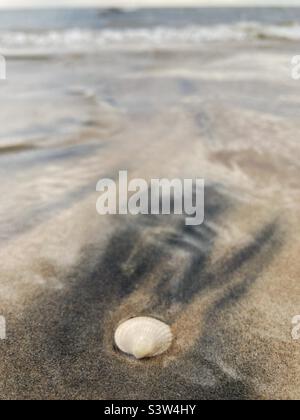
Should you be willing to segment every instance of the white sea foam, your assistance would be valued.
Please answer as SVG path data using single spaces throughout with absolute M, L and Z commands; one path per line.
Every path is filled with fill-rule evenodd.
M 199 44 L 204 42 L 233 41 L 237 42 L 250 39 L 282 39 L 294 41 L 300 40 L 300 24 L 280 25 L 265 25 L 253 22 L 251 23 L 246 23 L 228 24 L 208 26 L 189 26 L 182 28 L 154 27 L 155 28 L 115 29 L 91 30 L 75 29 L 55 31 L 38 31 L 34 32 L 8 31 L 0 31 L 0 51 L 9 49 L 16 50 L 25 48 L 30 49 L 45 50 L 52 49 L 56 51 L 79 51 L 83 52 L 96 50 L 102 47 L 114 45 L 146 45 L 185 44 Z

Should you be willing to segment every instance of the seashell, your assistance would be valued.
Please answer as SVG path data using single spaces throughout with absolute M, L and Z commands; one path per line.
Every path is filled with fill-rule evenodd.
M 173 335 L 169 326 L 166 324 L 156 319 L 148 317 L 136 317 L 128 320 L 119 325 L 115 333 L 115 342 L 118 348 L 123 352 L 127 354 L 132 355 L 137 359 L 141 359 L 158 356 L 168 350 L 173 340 Z

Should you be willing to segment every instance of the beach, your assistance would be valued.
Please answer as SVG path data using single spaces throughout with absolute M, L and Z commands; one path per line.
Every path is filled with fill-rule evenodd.
M 300 399 L 300 341 L 292 338 L 292 319 L 300 313 L 300 239 L 299 134 L 300 82 L 291 78 L 291 58 L 299 54 L 300 12 L 291 9 L 218 11 L 115 11 L 100 12 L 90 9 L 83 19 L 77 14 L 29 16 L 20 23 L 20 16 L 5 18 L 1 11 L 0 51 L 7 59 L 7 80 L 0 83 L 3 106 L 0 113 L 0 190 L 2 198 L 0 208 L 0 315 L 6 318 L 7 340 L 0 340 L 0 398 L 6 399 Z M 130 178 L 205 179 L 205 223 L 200 226 L 185 226 L 184 216 L 100 216 L 96 210 L 98 180 L 105 178 L 117 179 L 120 170 L 127 170 Z M 120 320 L 141 315 L 153 316 L 170 324 L 175 337 L 172 347 L 166 354 L 149 360 L 135 361 L 118 352 L 114 345 L 113 334 Z

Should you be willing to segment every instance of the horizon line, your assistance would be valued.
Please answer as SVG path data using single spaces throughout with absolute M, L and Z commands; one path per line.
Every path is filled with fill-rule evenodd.
M 19 6 L 10 6 L 12 5 L 4 6 L 0 5 L 0 10 L 5 10 L 9 11 L 18 10 L 50 10 L 61 9 L 59 10 L 68 9 L 82 9 L 117 10 L 125 10 L 154 9 L 191 9 L 218 8 L 222 9 L 237 8 L 278 8 L 282 9 L 291 8 L 300 8 L 300 4 L 287 4 L 283 5 L 277 4 L 237 4 L 208 4 L 194 5 L 190 4 L 186 5 L 166 5 L 168 4 L 158 5 L 124 6 L 120 6 L 90 5 L 59 5 L 55 6 L 51 5 L 36 5 L 31 6 L 27 5 Z

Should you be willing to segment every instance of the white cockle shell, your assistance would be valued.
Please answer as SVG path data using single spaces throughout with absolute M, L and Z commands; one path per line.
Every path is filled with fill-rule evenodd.
M 115 343 L 120 350 L 125 353 L 133 356 L 137 359 L 147 358 L 157 356 L 167 351 L 171 344 L 173 339 L 173 335 L 169 326 L 163 322 L 151 317 L 135 317 L 124 322 L 119 325 L 115 333 Z

